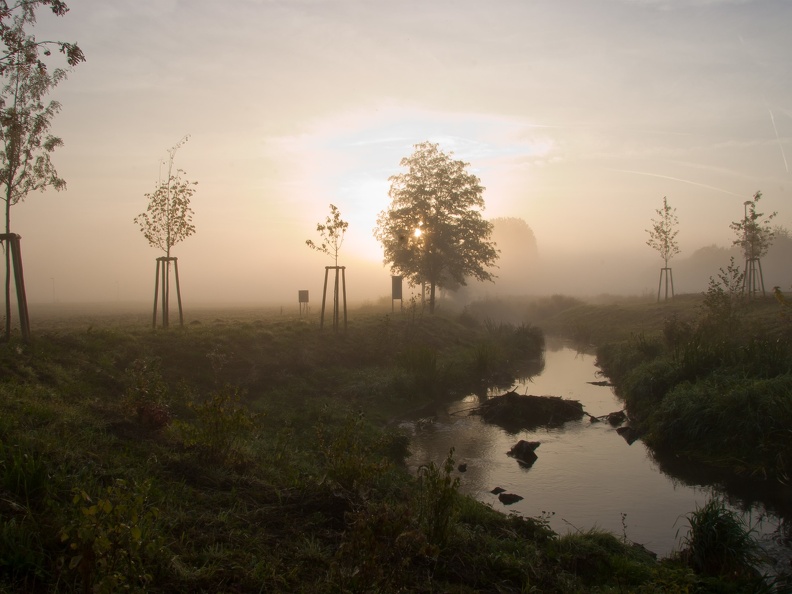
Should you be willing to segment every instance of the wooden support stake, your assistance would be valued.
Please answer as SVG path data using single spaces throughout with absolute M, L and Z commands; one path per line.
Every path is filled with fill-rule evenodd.
M 11 258 L 12 267 L 15 283 L 20 323 L 20 329 L 23 340 L 29 341 L 31 337 L 29 313 L 27 303 L 21 252 L 21 236 L 14 233 L 8 233 L 6 234 L 0 234 L 0 242 L 5 242 Z
M 161 295 L 162 323 L 163 328 L 169 327 L 169 298 L 170 276 L 170 262 L 173 261 L 176 286 L 177 297 L 179 312 L 179 322 L 182 327 L 184 325 L 177 257 L 157 257 L 156 262 L 155 283 L 153 317 L 153 328 L 156 328 L 157 322 L 157 316 L 158 300 Z
M 657 302 L 661 301 L 660 300 L 660 295 L 663 284 L 665 278 L 665 300 L 668 300 L 669 282 L 670 278 L 671 294 L 672 300 L 675 295 L 674 294 L 673 276 L 672 269 L 668 267 L 663 267 L 665 268 L 661 268 L 658 287 Z
M 333 329 L 337 332 L 340 322 L 340 309 L 339 290 L 342 289 L 344 324 L 344 329 L 347 330 L 347 307 L 346 296 L 345 273 L 345 267 L 341 266 L 326 266 L 323 290 L 321 315 L 320 322 L 320 329 L 323 329 L 326 304 L 328 279 L 329 279 L 329 270 L 334 269 L 333 306 Z

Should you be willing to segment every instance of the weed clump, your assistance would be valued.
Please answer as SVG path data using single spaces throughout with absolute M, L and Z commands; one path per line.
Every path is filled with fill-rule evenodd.
M 761 560 L 760 549 L 753 537 L 751 530 L 746 527 L 737 514 L 729 509 L 721 499 L 715 497 L 687 516 L 690 529 L 683 541 L 683 547 L 680 557 L 698 573 L 709 576 L 727 576 L 738 579 L 748 579 L 755 582 L 758 577 L 756 566 Z

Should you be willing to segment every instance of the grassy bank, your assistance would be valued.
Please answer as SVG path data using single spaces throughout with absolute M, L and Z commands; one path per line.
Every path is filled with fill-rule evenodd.
M 728 579 L 717 577 L 722 571 L 694 571 L 685 559 L 655 561 L 649 553 L 612 535 L 596 531 L 559 537 L 541 520 L 502 515 L 458 493 L 452 454 L 409 477 L 403 466 L 406 438 L 388 427 L 386 419 L 434 398 L 473 391 L 513 374 L 541 348 L 543 337 L 533 326 L 475 322 L 470 314 L 455 318 L 372 312 L 353 317 L 347 333 L 322 332 L 314 319 L 276 317 L 210 321 L 157 332 L 139 327 L 63 327 L 37 332 L 33 343 L 0 344 L 0 591 L 295 592 L 587 592 L 738 592 L 758 583 L 750 571 Z

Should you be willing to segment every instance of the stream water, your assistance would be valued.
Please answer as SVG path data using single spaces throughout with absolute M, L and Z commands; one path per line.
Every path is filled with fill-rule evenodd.
M 433 414 L 403 419 L 402 426 L 411 436 L 411 456 L 407 462 L 413 470 L 429 462 L 441 463 L 453 446 L 456 464 L 467 464 L 466 472 L 458 472 L 461 490 L 500 511 L 547 519 L 557 533 L 597 527 L 641 544 L 663 557 L 678 549 L 688 529 L 687 515 L 716 495 L 724 496 L 757 532 L 765 547 L 779 551 L 789 537 L 790 510 L 789 491 L 761 493 L 756 484 L 729 481 L 680 464 L 659 463 L 641 440 L 628 444 L 608 422 L 590 422 L 589 417 L 555 428 L 511 433 L 468 412 L 480 404 L 480 397 L 474 395 L 449 403 L 438 404 Z M 513 389 L 520 394 L 551 395 L 581 401 L 586 412 L 596 417 L 623 409 L 623 404 L 610 387 L 590 384 L 599 380 L 594 356 L 559 345 L 547 345 L 544 370 L 537 376 L 519 383 Z M 539 459 L 528 469 L 506 454 L 519 439 L 542 442 L 536 451 Z M 506 507 L 491 492 L 497 486 L 524 499 Z

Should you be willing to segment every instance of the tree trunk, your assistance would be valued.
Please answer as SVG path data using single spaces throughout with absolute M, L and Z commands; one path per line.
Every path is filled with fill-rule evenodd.
M 435 305 L 435 292 L 436 286 L 433 280 L 430 284 L 430 290 L 429 309 L 429 313 L 432 314 L 434 313 Z

